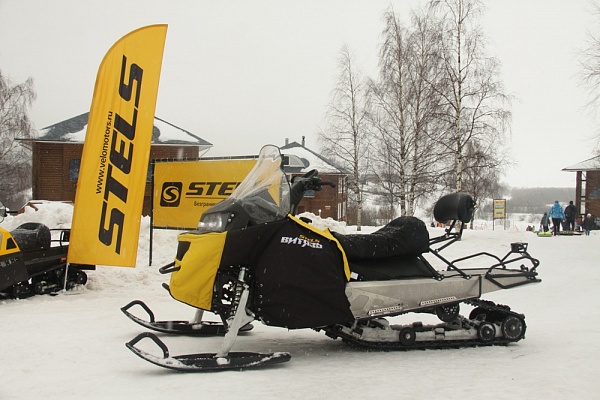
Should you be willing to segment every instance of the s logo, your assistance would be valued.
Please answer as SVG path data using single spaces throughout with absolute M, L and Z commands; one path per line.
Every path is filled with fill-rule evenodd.
M 162 188 L 160 202 L 160 206 L 165 207 L 178 207 L 180 203 L 182 191 L 182 182 L 164 182 Z

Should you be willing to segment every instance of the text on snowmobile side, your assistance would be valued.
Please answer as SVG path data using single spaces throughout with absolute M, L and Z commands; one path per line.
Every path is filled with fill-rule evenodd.
M 285 236 L 281 238 L 281 243 L 286 244 L 296 244 L 302 247 L 309 247 L 317 249 L 322 249 L 323 245 L 316 239 L 309 238 L 303 235 L 299 235 L 299 236 L 294 238 L 290 237 L 285 237 Z

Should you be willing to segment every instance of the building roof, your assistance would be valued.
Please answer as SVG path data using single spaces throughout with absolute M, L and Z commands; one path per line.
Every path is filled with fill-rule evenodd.
M 281 153 L 285 155 L 292 155 L 298 157 L 304 165 L 304 167 L 298 167 L 298 170 L 290 172 L 306 172 L 313 169 L 317 169 L 322 174 L 347 174 L 342 168 L 337 166 L 329 160 L 296 142 L 292 142 L 280 148 Z
M 44 128 L 39 131 L 39 137 L 34 141 L 47 142 L 74 143 L 84 143 L 87 129 L 89 112 L 85 113 Z M 199 146 L 201 151 L 212 147 L 212 144 L 186 130 L 181 128 L 155 116 L 152 137 L 152 144 L 159 145 Z
M 595 171 L 600 170 L 600 156 L 597 156 L 578 163 L 568 167 L 563 168 L 562 171 Z

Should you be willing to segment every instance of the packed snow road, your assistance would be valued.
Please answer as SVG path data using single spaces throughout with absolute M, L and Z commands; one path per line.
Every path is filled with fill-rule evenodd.
M 445 250 L 446 257 L 453 258 L 484 250 L 503 256 L 512 242 L 529 242 L 529 253 L 540 260 L 539 273 L 543 283 L 489 294 L 485 298 L 511 307 L 514 311 L 525 314 L 527 326 L 526 339 L 507 346 L 401 352 L 382 352 L 357 349 L 312 330 L 289 331 L 256 323 L 253 330 L 238 337 L 233 351 L 288 352 L 293 356 L 290 362 L 261 369 L 207 373 L 185 374 L 162 369 L 140 360 L 126 348 L 124 344 L 144 330 L 120 313 L 120 308 L 134 299 L 144 300 L 153 310 L 157 319 L 191 319 L 193 309 L 172 299 L 160 285 L 166 278 L 157 272 L 158 267 L 171 261 L 175 250 L 176 232 L 155 231 L 154 265 L 149 268 L 147 222 L 143 221 L 137 269 L 102 267 L 90 272 L 87 287 L 55 296 L 43 295 L 20 300 L 0 300 L 0 313 L 3 323 L 0 335 L 0 400 L 34 398 L 139 399 L 190 398 L 239 398 L 250 399 L 279 398 L 302 399 L 426 398 L 437 399 L 490 398 L 496 399 L 533 398 L 557 399 L 598 397 L 600 388 L 596 375 L 597 361 L 600 357 L 598 335 L 600 324 L 595 316 L 600 303 L 596 292 L 600 282 L 600 273 L 597 263 L 600 232 L 594 231 L 590 237 L 570 236 L 540 238 L 527 231 L 467 230 L 461 241 Z M 172 355 L 217 351 L 222 339 L 159 335 L 168 345 Z M 427 323 L 432 316 L 412 314 L 395 318 L 393 323 L 419 320 Z M 2 223 L 11 228 L 11 220 Z

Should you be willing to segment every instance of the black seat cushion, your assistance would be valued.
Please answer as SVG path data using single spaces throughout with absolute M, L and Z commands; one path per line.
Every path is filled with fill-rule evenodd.
M 395 219 L 380 229 L 370 234 L 349 234 L 351 235 L 333 234 L 342 246 L 346 254 L 348 261 L 366 260 L 375 259 L 383 259 L 391 257 L 410 257 L 417 256 L 429 250 L 429 234 L 423 221 L 415 217 L 403 216 Z

